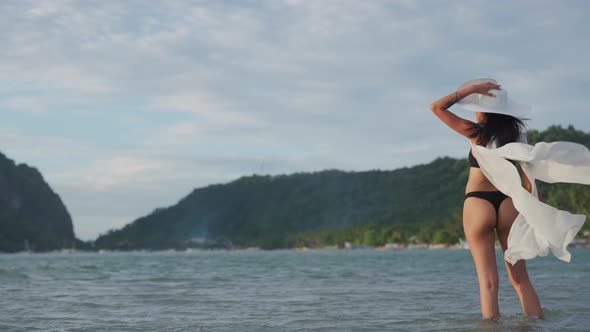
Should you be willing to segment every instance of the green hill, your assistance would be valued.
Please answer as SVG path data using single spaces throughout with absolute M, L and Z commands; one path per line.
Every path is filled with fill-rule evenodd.
M 246 176 L 225 184 L 218 184 L 196 189 L 174 206 L 156 209 L 153 213 L 138 219 L 119 230 L 112 230 L 95 240 L 96 248 L 121 249 L 156 249 L 224 245 L 230 242 L 236 247 L 259 246 L 263 248 L 293 247 L 301 244 L 301 239 L 309 235 L 324 234 L 315 244 L 334 244 L 339 241 L 336 234 L 348 234 L 356 230 L 367 231 L 372 234 L 362 234 L 364 242 L 380 243 L 388 239 L 381 233 L 386 225 L 391 238 L 397 237 L 403 240 L 410 232 L 427 242 L 439 242 L 460 237 L 460 229 L 457 224 L 461 209 L 468 172 L 468 162 L 464 159 L 458 160 L 446 157 L 437 159 L 428 164 L 388 171 L 378 170 L 351 172 L 334 170 L 273 176 Z M 548 203 L 573 212 L 589 214 L 590 187 L 578 185 L 542 185 L 541 189 Z M 552 126 L 544 131 L 529 130 L 529 142 L 564 140 L 579 142 L 590 147 L 590 134 L 567 127 Z
M 71 217 L 60 198 L 45 181 L 38 170 L 25 164 L 16 164 L 10 159 L 0 153 L 0 252 L 11 252 L 27 250 L 36 251 L 42 251 L 73 247 L 82 244 L 79 240 L 75 239 Z

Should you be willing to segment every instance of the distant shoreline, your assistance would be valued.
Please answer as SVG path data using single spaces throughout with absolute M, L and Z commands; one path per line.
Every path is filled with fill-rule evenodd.
M 400 251 L 420 249 L 431 250 L 470 250 L 464 242 L 459 244 L 407 244 L 378 246 L 374 247 L 370 246 L 354 246 L 349 248 L 336 246 L 310 247 L 281 248 L 273 249 L 263 249 L 259 247 L 233 248 L 197 248 L 175 249 L 149 250 L 151 249 L 123 250 L 107 250 L 103 249 L 97 250 L 88 250 L 66 249 L 50 251 L 37 251 L 4 252 L 0 252 L 0 255 L 25 255 L 48 254 L 67 254 L 90 253 L 104 254 L 115 253 L 178 253 L 235 251 L 239 252 L 248 251 L 328 251 L 362 251 Z M 574 240 L 567 248 L 590 248 L 590 241 L 578 240 Z M 502 248 L 497 244 L 496 249 Z

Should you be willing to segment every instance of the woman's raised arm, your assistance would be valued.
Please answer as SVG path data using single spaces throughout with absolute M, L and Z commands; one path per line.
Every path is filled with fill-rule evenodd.
M 430 105 L 430 108 L 435 115 L 449 127 L 465 137 L 470 138 L 474 124 L 472 121 L 460 117 L 449 111 L 448 108 L 449 108 L 463 98 L 473 93 L 480 93 L 492 97 L 496 96 L 488 91 L 494 89 L 500 90 L 500 86 L 492 83 L 481 83 L 458 90 L 448 95 L 437 100 Z

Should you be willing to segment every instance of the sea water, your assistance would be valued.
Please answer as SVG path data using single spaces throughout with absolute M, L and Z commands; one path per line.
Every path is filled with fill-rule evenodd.
M 500 251 L 497 252 L 501 281 L 499 299 L 502 317 L 497 320 L 481 319 L 477 279 L 472 259 L 468 250 L 334 250 L 310 251 L 276 250 L 272 251 L 254 250 L 219 251 L 40 254 L 0 254 L 0 331 L 479 331 L 511 330 L 530 331 L 590 330 L 590 249 L 572 249 L 572 263 L 565 263 L 551 256 L 528 261 L 529 273 L 538 292 L 545 314 L 542 320 L 525 317 L 515 293 L 510 285 Z

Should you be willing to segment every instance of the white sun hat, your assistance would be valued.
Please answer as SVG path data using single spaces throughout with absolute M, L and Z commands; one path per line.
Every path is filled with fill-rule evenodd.
M 531 111 L 531 106 L 517 103 L 508 97 L 508 93 L 505 89 L 499 90 L 494 89 L 489 91 L 496 96 L 492 97 L 481 94 L 475 93 L 469 95 L 460 100 L 457 105 L 464 109 L 475 112 L 496 113 L 509 115 L 520 118 L 527 114 Z M 480 83 L 488 83 L 499 84 L 493 79 L 486 78 L 482 79 L 477 79 L 468 81 L 462 84 L 458 89 L 459 90 Z

